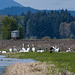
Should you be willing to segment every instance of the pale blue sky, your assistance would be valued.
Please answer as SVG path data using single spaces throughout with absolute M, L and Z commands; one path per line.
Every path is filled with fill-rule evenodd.
M 13 0 L 23 5 L 24 6 L 31 7 L 37 9 L 48 9 L 52 10 L 53 8 L 53 10 L 66 9 L 71 10 L 75 10 L 75 0 Z

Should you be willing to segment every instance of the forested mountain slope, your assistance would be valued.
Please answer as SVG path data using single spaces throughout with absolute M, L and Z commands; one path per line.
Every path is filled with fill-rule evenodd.
M 22 5 L 12 0 L 0 0 L 0 10 L 5 8 L 13 6 L 17 6 L 22 7 Z

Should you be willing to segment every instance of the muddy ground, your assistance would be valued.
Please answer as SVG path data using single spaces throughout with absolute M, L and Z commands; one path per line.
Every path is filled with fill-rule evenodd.
M 8 51 L 9 48 L 13 48 L 14 46 L 19 50 L 21 50 L 23 42 L 26 49 L 28 44 L 29 44 L 32 49 L 32 44 L 35 44 L 36 49 L 40 49 L 40 48 L 45 50 L 49 50 L 51 46 L 56 46 L 60 48 L 60 50 L 68 50 L 66 49 L 71 48 L 74 52 L 75 50 L 75 40 L 74 39 L 70 40 L 56 40 L 58 39 L 52 40 L 53 39 L 49 40 L 0 40 L 0 49 L 7 49 Z

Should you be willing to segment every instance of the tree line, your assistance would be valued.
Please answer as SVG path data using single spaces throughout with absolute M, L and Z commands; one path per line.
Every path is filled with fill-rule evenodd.
M 11 31 L 16 30 L 18 29 L 20 32 L 20 39 L 27 39 L 25 38 L 31 39 L 29 38 L 36 39 L 42 39 L 42 38 L 47 36 L 51 38 L 51 39 L 55 38 L 60 39 L 70 38 L 74 39 L 75 37 L 75 17 L 74 17 L 66 10 L 61 9 L 63 10 L 59 11 L 54 10 L 56 11 L 51 10 L 50 12 L 44 11 L 46 10 L 42 11 L 38 11 L 34 13 L 31 13 L 29 10 L 25 15 L 23 11 L 20 16 L 16 15 L 14 16 L 10 15 L 12 16 L 9 15 L 3 18 L 5 19 L 2 19 L 1 26 L 0 25 L 1 37 L 3 39 L 9 39 L 11 38 L 10 33 Z

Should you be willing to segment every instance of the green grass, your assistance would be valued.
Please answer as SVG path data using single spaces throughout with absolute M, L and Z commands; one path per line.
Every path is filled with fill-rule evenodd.
M 33 52 L 35 53 L 32 52 L 28 52 L 30 53 L 14 53 L 10 55 L 8 55 L 8 57 L 19 58 L 31 58 L 35 60 L 43 62 L 47 62 L 52 61 L 54 65 L 55 63 L 56 67 L 60 69 L 61 72 L 62 68 L 64 71 L 66 69 L 67 70 L 74 73 L 75 75 L 75 53 L 48 53 L 50 52 L 39 53 Z
M 0 49 L 0 51 L 4 51 L 9 52 L 9 50 Z

